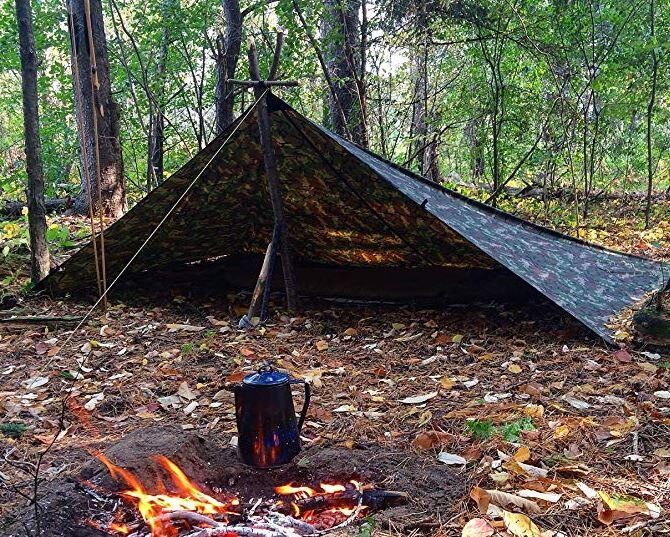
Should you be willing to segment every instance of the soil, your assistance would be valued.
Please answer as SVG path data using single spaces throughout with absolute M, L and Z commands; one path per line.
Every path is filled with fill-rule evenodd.
M 255 498 L 271 498 L 275 486 L 292 482 L 316 486 L 320 482 L 345 482 L 353 478 L 389 490 L 401 490 L 411 496 L 408 504 L 390 508 L 372 515 L 378 525 L 405 529 L 427 529 L 436 522 L 428 522 L 424 514 L 431 513 L 431 520 L 452 516 L 458 511 L 461 501 L 469 489 L 459 473 L 406 452 L 394 451 L 376 444 L 346 447 L 323 444 L 306 449 L 290 464 L 273 470 L 259 470 L 246 466 L 239 461 L 234 447 L 224 445 L 215 435 L 205 436 L 173 426 L 156 426 L 136 430 L 103 451 L 114 464 L 132 471 L 150 491 L 160 479 L 169 483 L 167 473 L 151 459 L 158 454 L 165 455 L 179 466 L 188 477 L 210 491 L 222 490 L 238 496 L 243 504 Z M 44 535 L 50 537 L 95 537 L 109 534 L 90 526 L 82 517 L 82 513 L 104 524 L 116 507 L 117 499 L 112 493 L 128 488 L 111 476 L 103 464 L 89 454 L 80 452 L 77 456 L 89 458 L 78 473 L 52 482 L 41 503 L 40 524 Z M 6 535 L 10 537 L 22 537 L 36 530 L 34 511 L 24 510 L 16 514 L 15 522 Z

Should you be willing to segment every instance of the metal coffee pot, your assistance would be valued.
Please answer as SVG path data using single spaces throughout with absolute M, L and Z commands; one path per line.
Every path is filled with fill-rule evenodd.
M 265 365 L 255 373 L 245 376 L 241 383 L 234 387 L 236 417 L 238 433 L 238 453 L 242 462 L 258 468 L 269 468 L 289 463 L 301 450 L 299 435 L 307 413 L 311 392 L 309 383 L 299 380 L 291 380 L 288 374 L 275 370 L 271 365 Z M 291 390 L 292 384 L 304 384 L 305 396 L 299 420 L 296 417 Z

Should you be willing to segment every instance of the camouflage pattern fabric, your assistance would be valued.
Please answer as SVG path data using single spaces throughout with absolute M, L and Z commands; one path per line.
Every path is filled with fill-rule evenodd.
M 606 326 L 609 318 L 664 284 L 659 263 L 593 246 L 514 217 L 446 189 L 398 167 L 307 120 L 280 99 L 269 96 L 273 140 L 276 149 L 292 252 L 296 262 L 312 262 L 337 266 L 450 267 L 488 269 L 506 267 L 609 342 L 613 338 Z M 272 235 L 273 219 L 254 114 L 235 123 L 124 216 L 105 231 L 108 282 L 112 281 L 198 174 L 205 168 L 195 185 L 127 270 L 132 273 L 177 262 L 193 262 L 241 253 L 263 254 Z M 92 292 L 96 289 L 93 249 L 89 243 L 51 273 L 42 284 L 53 294 Z M 235 134 L 222 149 L 222 143 L 235 128 Z M 206 165 L 221 148 L 213 163 Z

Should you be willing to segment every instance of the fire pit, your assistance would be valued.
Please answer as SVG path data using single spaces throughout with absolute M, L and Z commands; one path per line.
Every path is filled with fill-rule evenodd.
M 292 537 L 324 535 L 358 522 L 361 518 L 374 517 L 380 525 L 396 519 L 412 529 L 430 529 L 425 516 L 448 515 L 463 495 L 465 487 L 458 475 L 446 467 L 398 452 L 389 452 L 373 445 L 360 449 L 322 445 L 307 449 L 291 464 L 271 470 L 257 470 L 240 463 L 234 448 L 220 446 L 214 438 L 206 438 L 170 426 L 145 429 L 132 433 L 103 452 L 94 451 L 78 475 L 52 483 L 49 494 L 42 498 L 40 523 L 44 535 L 76 537 L 128 536 L 137 537 Z M 35 528 L 34 521 L 25 516 L 6 535 L 18 537 Z
M 304 485 L 287 484 L 275 487 L 274 491 L 278 497 L 252 498 L 246 501 L 222 491 L 206 492 L 184 474 L 180 467 L 162 454 L 153 457 L 154 461 L 170 475 L 170 483 L 159 482 L 153 491 L 148 490 L 137 475 L 112 463 L 103 453 L 95 452 L 95 456 L 106 466 L 112 477 L 123 482 L 129 487 L 115 494 L 121 501 L 114 512 L 98 519 L 88 519 L 87 523 L 112 535 L 135 537 L 173 537 L 181 534 L 200 537 L 221 536 L 284 537 L 316 536 L 350 524 L 361 514 L 369 509 L 377 510 L 407 502 L 407 494 L 380 490 L 351 479 L 348 483 L 320 483 L 317 489 Z M 90 483 L 82 483 L 82 487 L 95 498 L 105 493 Z

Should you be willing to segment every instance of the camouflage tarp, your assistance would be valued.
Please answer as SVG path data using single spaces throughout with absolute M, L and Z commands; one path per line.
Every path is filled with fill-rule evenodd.
M 599 335 L 610 342 L 612 336 L 606 325 L 611 317 L 664 284 L 660 263 L 594 246 L 509 215 L 447 189 L 392 164 L 309 121 L 278 98 L 270 97 L 269 107 L 292 249 L 297 263 L 308 262 L 339 266 L 447 267 L 510 270 Z M 254 114 L 233 125 L 105 231 L 108 282 L 112 281 L 198 174 L 204 172 L 167 221 L 131 265 L 130 271 L 142 271 L 176 262 L 189 262 L 237 254 L 263 254 L 272 234 L 273 219 Z M 89 243 L 50 274 L 44 283 L 51 292 L 62 293 L 96 289 L 96 281 L 92 247 Z M 211 164 L 206 166 L 235 127 L 236 131 Z

